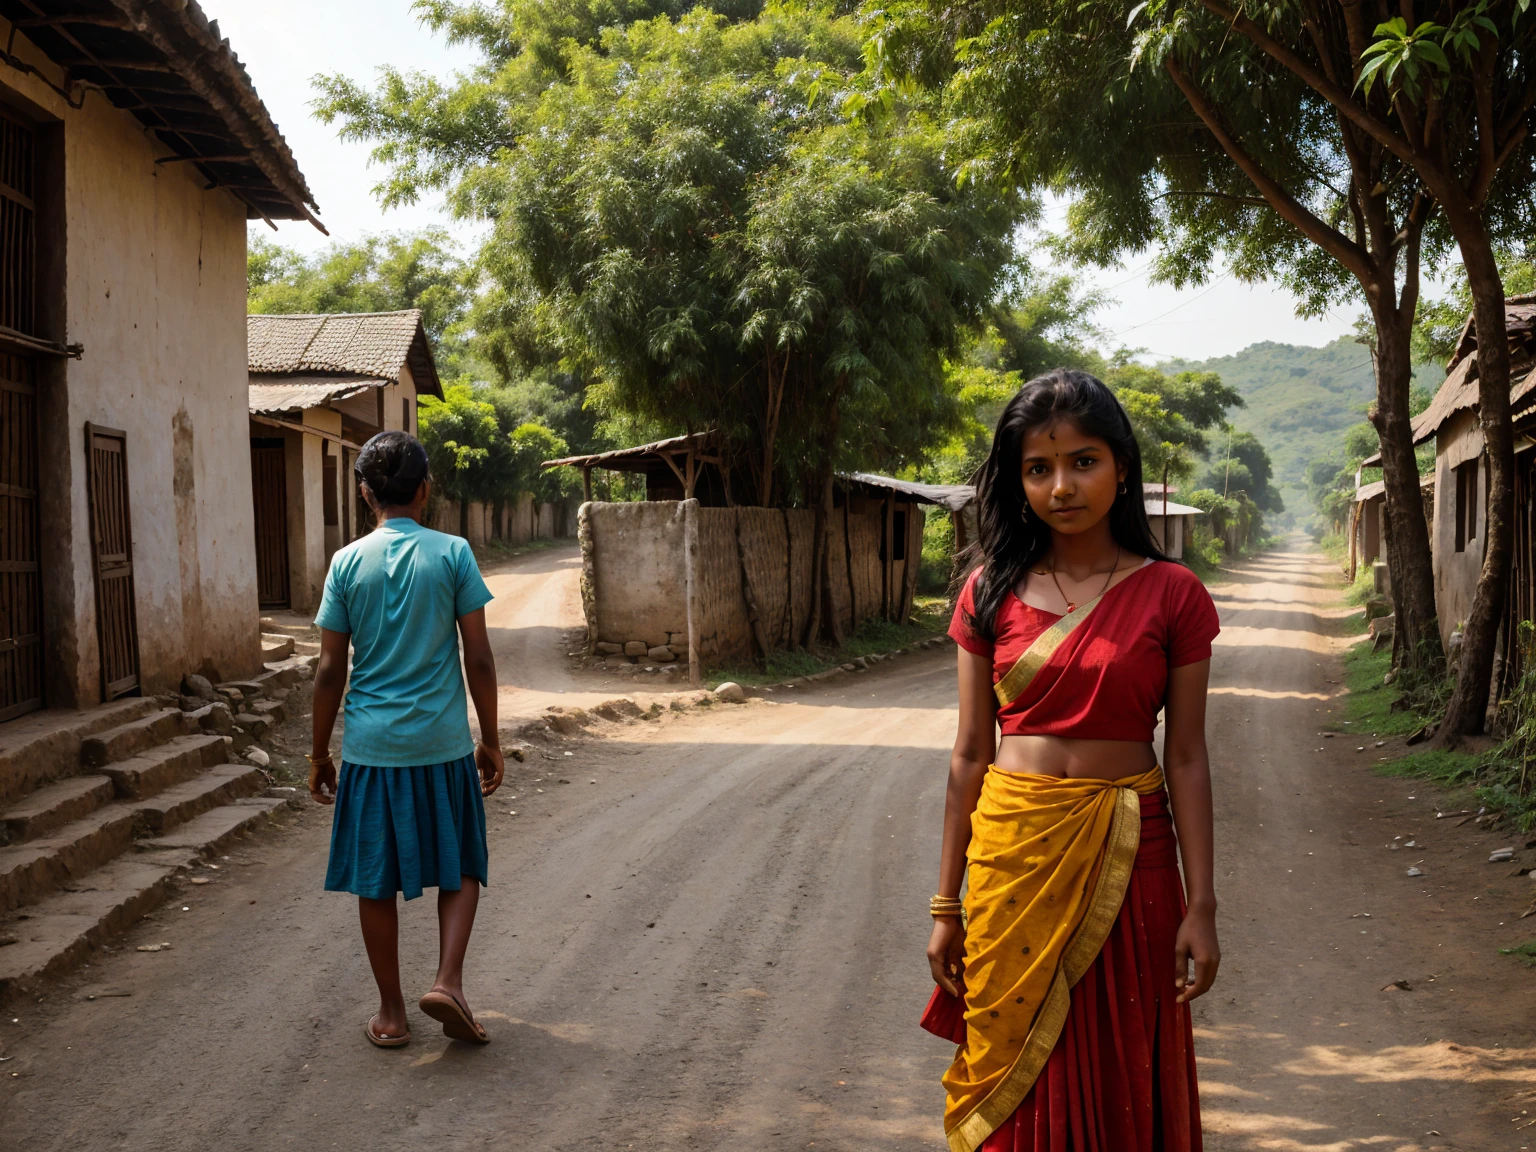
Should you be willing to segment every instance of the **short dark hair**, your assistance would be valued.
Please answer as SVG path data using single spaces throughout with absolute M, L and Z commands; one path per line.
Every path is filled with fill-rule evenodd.
M 380 507 L 396 507 L 410 504 L 422 484 L 430 475 L 427 455 L 423 446 L 415 437 L 404 431 L 390 430 L 375 435 L 365 443 L 359 452 L 354 470 L 356 476 Z
M 974 611 L 967 623 L 981 638 L 995 640 L 996 617 L 1007 594 L 1052 545 L 1052 531 L 1035 516 L 1025 516 L 1027 502 L 1022 483 L 1023 446 L 1026 432 L 1068 418 L 1084 432 L 1105 441 L 1126 471 L 1125 481 L 1108 514 L 1111 536 L 1127 553 L 1163 560 L 1167 558 L 1153 537 L 1145 507 L 1141 453 L 1130 419 L 1115 395 L 1103 382 L 1086 371 L 1060 368 L 1028 381 L 1004 408 L 997 425 L 991 451 L 976 478 L 977 538 L 968 548 L 964 560 L 978 560 L 985 566 L 973 590 Z

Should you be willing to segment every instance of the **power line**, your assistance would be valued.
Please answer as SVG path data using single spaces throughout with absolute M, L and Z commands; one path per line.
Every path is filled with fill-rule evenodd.
M 1213 282 L 1207 289 L 1164 312 L 1147 320 L 1114 333 L 1110 339 L 1117 339 L 1125 334 L 1155 322 L 1195 302 L 1216 289 L 1224 281 L 1230 277 L 1231 273 L 1225 273 Z

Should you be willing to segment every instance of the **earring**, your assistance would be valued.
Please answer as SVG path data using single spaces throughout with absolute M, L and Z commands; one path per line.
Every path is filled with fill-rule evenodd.
M 1125 482 L 1119 485 L 1118 493 L 1122 495 L 1126 493 L 1127 489 Z

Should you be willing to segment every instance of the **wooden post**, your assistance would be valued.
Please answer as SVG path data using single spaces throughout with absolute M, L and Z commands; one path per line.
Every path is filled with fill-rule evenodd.
M 690 683 L 694 687 L 699 687 L 702 681 L 699 654 L 698 622 L 696 609 L 698 538 L 697 515 L 698 501 L 691 498 L 683 502 L 684 518 L 685 604 L 686 613 Z
M 685 500 L 693 500 L 694 498 L 697 477 L 696 462 L 695 454 L 690 450 L 687 454 L 685 464 Z
M 894 566 L 894 493 L 888 492 L 885 504 L 885 512 L 883 533 L 884 541 L 883 583 L 882 594 L 882 611 L 885 619 L 892 620 L 898 614 L 893 611 L 892 599 Z
M 591 472 L 590 466 L 583 466 L 582 471 L 583 493 L 585 502 L 591 502 L 593 499 L 593 494 Z

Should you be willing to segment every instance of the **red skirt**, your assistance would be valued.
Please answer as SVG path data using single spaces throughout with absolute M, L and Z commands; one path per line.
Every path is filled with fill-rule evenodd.
M 1099 957 L 1073 990 L 1064 1029 L 1038 1080 L 1012 1117 L 982 1143 L 982 1152 L 1202 1152 L 1202 1142 L 1192 1028 L 1188 1006 L 1176 1003 L 1174 948 L 1185 905 L 1173 827 L 1165 792 L 1143 797 L 1141 842 L 1125 901 Z

